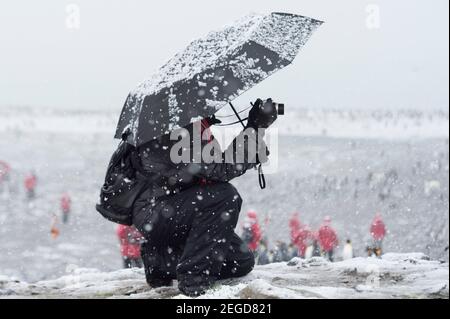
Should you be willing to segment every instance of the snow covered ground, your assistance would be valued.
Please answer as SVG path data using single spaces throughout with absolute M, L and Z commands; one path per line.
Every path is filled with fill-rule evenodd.
M 319 257 L 306 260 L 295 258 L 289 262 L 256 267 L 252 273 L 242 278 L 222 281 L 200 298 L 251 299 L 263 299 L 338 298 L 375 298 L 379 299 L 406 298 L 449 298 L 449 279 L 448 264 L 430 260 L 427 256 L 419 253 L 405 254 L 385 254 L 381 259 L 373 258 L 356 258 L 340 262 L 330 263 Z M 107 273 L 92 269 L 73 269 L 71 273 L 57 279 L 38 282 L 31 284 L 6 277 L 0 277 L 0 298 L 169 298 L 182 299 L 187 297 L 181 295 L 176 286 L 154 289 L 150 289 L 145 282 L 143 271 L 139 269 L 121 270 Z
M 385 252 L 421 251 L 434 259 L 448 261 L 449 229 L 449 163 L 448 112 L 323 111 L 291 111 L 276 122 L 281 134 L 279 144 L 279 172 L 267 176 L 267 190 L 260 191 L 255 171 L 233 181 L 244 200 L 241 217 L 250 209 L 256 209 L 263 224 L 264 233 L 272 247 L 278 240 L 289 241 L 288 221 L 293 212 L 299 212 L 301 220 L 316 230 L 325 215 L 330 215 L 341 243 L 351 238 L 356 256 L 365 256 L 365 247 L 370 242 L 369 225 L 376 212 L 381 212 L 388 230 L 384 245 Z M 0 108 L 0 158 L 12 166 L 11 181 L 0 188 L 0 275 L 28 282 L 56 279 L 78 268 L 95 268 L 102 272 L 110 272 L 121 268 L 121 261 L 113 224 L 103 219 L 94 209 L 109 158 L 118 143 L 112 138 L 118 114 L 101 111 L 60 111 L 31 108 Z M 55 240 L 50 237 L 50 226 L 54 214 L 60 217 L 59 198 L 66 191 L 70 193 L 73 202 L 71 215 L 67 224 L 57 223 L 61 234 Z M 32 170 L 38 175 L 37 195 L 35 200 L 27 202 L 23 187 L 23 177 Z M 338 247 L 335 255 L 339 260 L 342 247 Z M 293 130 L 295 124 L 301 130 Z

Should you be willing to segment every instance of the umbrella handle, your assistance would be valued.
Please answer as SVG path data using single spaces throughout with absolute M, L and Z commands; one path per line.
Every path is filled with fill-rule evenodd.
M 242 119 L 241 118 L 239 114 L 236 110 L 231 102 L 229 102 L 229 104 L 231 107 L 236 116 L 243 127 L 245 130 L 245 126 Z

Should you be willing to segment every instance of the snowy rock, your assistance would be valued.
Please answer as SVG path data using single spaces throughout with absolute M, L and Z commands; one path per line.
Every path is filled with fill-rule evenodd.
M 449 264 L 430 260 L 423 254 L 418 253 L 406 254 L 395 254 L 391 253 L 379 258 L 356 258 L 340 262 L 331 263 L 321 258 L 314 258 L 307 260 L 295 258 L 288 263 L 279 263 L 256 267 L 254 271 L 244 278 L 225 280 L 217 284 L 200 298 L 260 299 L 325 298 L 449 298 Z M 142 299 L 163 298 L 186 299 L 175 286 L 152 289 L 146 285 L 143 269 L 122 270 L 106 273 L 91 269 L 84 269 L 80 271 L 74 270 L 71 274 L 54 280 L 42 281 L 30 284 L 0 275 L 0 298 L 137 298 Z

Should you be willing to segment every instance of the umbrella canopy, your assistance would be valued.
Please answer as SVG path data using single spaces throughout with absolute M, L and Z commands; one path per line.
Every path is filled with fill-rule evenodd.
M 274 13 L 267 15 L 254 15 L 247 16 L 220 30 L 209 33 L 206 37 L 194 41 L 183 51 L 176 55 L 158 70 L 152 77 L 138 85 L 128 96 L 119 119 L 115 137 L 120 138 L 123 132 L 129 129 L 128 143 L 138 146 L 180 127 L 184 127 L 193 122 L 212 115 L 225 105 L 275 72 L 283 68 L 292 62 L 299 51 L 322 22 L 308 17 L 283 13 Z

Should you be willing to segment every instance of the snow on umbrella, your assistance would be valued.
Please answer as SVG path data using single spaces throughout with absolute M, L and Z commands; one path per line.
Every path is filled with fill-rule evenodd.
M 273 13 L 268 15 L 249 15 L 218 31 L 209 33 L 206 37 L 194 41 L 183 51 L 173 57 L 151 77 L 140 84 L 128 96 L 119 119 L 115 137 L 120 138 L 125 131 L 129 130 L 128 143 L 138 146 L 180 127 L 184 127 L 193 122 L 212 115 L 228 103 L 272 74 L 290 64 L 312 34 L 323 22 L 299 15 L 280 13 Z

